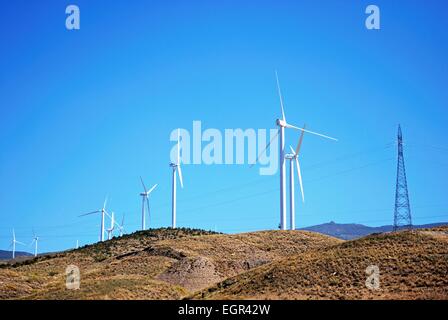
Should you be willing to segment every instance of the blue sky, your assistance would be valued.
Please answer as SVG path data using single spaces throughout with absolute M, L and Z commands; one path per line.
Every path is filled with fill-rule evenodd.
M 0 248 L 7 249 L 14 226 L 19 241 L 31 242 L 33 227 L 41 239 L 41 251 L 51 251 L 73 247 L 78 239 L 82 245 L 98 240 L 99 216 L 79 218 L 79 214 L 101 208 L 105 195 L 109 196 L 109 209 L 120 218 L 124 213 L 127 232 L 135 231 L 140 223 L 140 175 L 150 184 L 159 184 L 151 199 L 152 227 L 168 226 L 170 222 L 170 182 L 169 151 L 174 144 L 168 140 L 172 130 L 179 127 L 191 130 L 193 120 L 201 120 L 203 128 L 275 128 L 275 118 L 280 117 L 273 70 L 279 71 L 288 121 L 300 125 L 306 122 L 310 129 L 327 133 L 340 139 L 337 143 L 310 136 L 305 137 L 302 152 L 302 165 L 306 197 L 306 204 L 297 202 L 296 220 L 299 227 L 331 221 L 375 225 L 391 224 L 393 220 L 396 156 L 394 144 L 398 123 L 402 123 L 411 206 L 415 224 L 448 220 L 447 182 L 448 146 L 446 142 L 448 55 L 448 5 L 441 1 L 175 1 L 19 1 L 1 4 L 0 18 Z M 247 166 L 210 166 L 186 165 L 183 169 L 185 188 L 178 192 L 178 225 L 230 232 L 275 229 L 278 224 L 278 176 L 258 176 L 258 169 Z M 65 27 L 65 7 L 70 4 L 79 5 L 81 12 L 81 30 L 68 32 Z M 373 3 L 381 8 L 381 30 L 372 31 L 365 28 L 365 7 Z M 299 134 L 287 132 L 287 144 L 294 144 Z

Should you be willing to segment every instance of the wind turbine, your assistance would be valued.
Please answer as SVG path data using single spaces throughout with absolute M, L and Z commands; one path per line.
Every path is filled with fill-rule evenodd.
M 13 228 L 13 239 L 10 245 L 10 248 L 12 245 L 12 259 L 15 259 L 16 243 L 19 244 L 26 246 L 25 244 L 21 242 L 16 240 L 15 231 Z
M 172 228 L 176 228 L 176 183 L 177 185 L 176 172 L 177 172 L 179 177 L 179 181 L 182 188 L 183 188 L 183 183 L 181 167 L 180 152 L 180 131 L 178 128 L 177 150 L 177 156 L 176 163 L 169 163 L 172 168 Z
M 299 139 L 298 144 L 295 151 L 290 145 L 291 153 L 286 155 L 286 159 L 290 160 L 290 230 L 295 230 L 295 202 L 294 179 L 294 162 L 296 163 L 297 173 L 299 181 L 300 189 L 301 189 L 302 201 L 305 202 L 303 187 L 302 177 L 300 164 L 298 158 L 301 146 L 303 141 L 304 131 L 302 131 Z
M 105 219 L 105 215 L 107 214 L 106 210 L 107 198 L 106 196 L 102 209 L 94 211 L 84 214 L 80 215 L 79 217 L 85 216 L 98 213 L 101 213 L 101 217 L 100 234 L 100 241 L 103 242 L 104 240 L 105 227 L 104 225 Z
M 147 207 L 148 213 L 148 218 L 150 218 L 150 213 L 149 196 L 152 191 L 157 187 L 157 184 L 156 184 L 149 190 L 147 190 L 147 189 L 141 176 L 140 179 L 144 190 L 144 192 L 140 193 L 140 196 L 142 196 L 142 230 L 146 230 L 145 207 L 145 202 Z
M 79 240 L 77 240 L 76 243 L 76 249 L 79 249 Z
M 285 151 L 285 128 L 295 129 L 325 138 L 337 141 L 337 139 L 315 132 L 311 131 L 289 124 L 286 120 L 284 108 L 283 98 L 280 87 L 277 71 L 275 72 L 276 78 L 277 86 L 280 102 L 282 115 L 282 119 L 277 119 L 276 123 L 279 128 L 280 140 L 280 164 L 281 162 L 280 171 L 280 216 L 281 214 L 280 226 L 282 230 L 286 230 L 286 174 Z
M 114 212 L 112 212 L 111 215 L 111 224 L 110 228 L 106 229 L 108 236 L 108 240 L 111 240 L 113 233 L 113 232 L 115 229 L 115 225 Z
M 257 162 L 259 157 L 265 152 L 275 138 L 279 136 L 280 144 L 279 142 L 280 166 L 280 222 L 279 226 L 281 230 L 286 230 L 286 168 L 285 137 L 285 128 L 297 130 L 315 135 L 328 139 L 337 141 L 338 140 L 329 136 L 308 130 L 289 124 L 286 119 L 284 108 L 283 98 L 281 90 L 278 75 L 276 70 L 275 73 L 278 93 L 280 102 L 282 119 L 276 119 L 276 123 L 279 129 L 277 134 L 270 141 L 259 155 L 256 161 Z
M 39 239 L 38 235 L 37 237 L 34 231 L 33 232 L 33 239 L 30 245 L 31 247 L 34 243 L 35 244 L 34 255 L 34 257 L 37 257 L 38 247 L 38 243 Z

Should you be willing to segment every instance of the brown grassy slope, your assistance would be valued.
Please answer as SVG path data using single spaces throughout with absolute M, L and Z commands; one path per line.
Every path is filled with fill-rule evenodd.
M 226 280 L 196 294 L 191 298 L 200 299 L 362 299 L 448 299 L 448 227 L 417 231 L 407 231 L 369 236 L 361 239 L 347 242 L 325 249 L 311 250 L 303 254 L 271 263 Z M 378 265 L 380 272 L 380 289 L 376 291 L 368 289 L 365 284 L 367 278 L 366 269 L 370 265 Z
M 0 269 L 0 299 L 178 299 L 190 294 L 194 291 L 210 286 L 229 277 L 284 257 L 305 252 L 312 249 L 327 247 L 342 242 L 336 239 L 308 232 L 296 231 L 269 231 L 232 235 L 210 234 L 198 231 L 164 229 L 142 232 L 68 252 L 51 255 Z M 65 268 L 72 263 L 81 269 L 81 289 L 76 291 L 65 290 Z

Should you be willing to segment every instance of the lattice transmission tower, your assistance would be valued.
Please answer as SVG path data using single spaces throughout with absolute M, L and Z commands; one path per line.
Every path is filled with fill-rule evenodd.
M 401 127 L 399 124 L 398 131 L 398 160 L 397 167 L 396 190 L 395 202 L 394 223 L 394 231 L 401 229 L 412 229 L 412 221 L 408 190 L 404 158 L 403 151 L 403 141 Z

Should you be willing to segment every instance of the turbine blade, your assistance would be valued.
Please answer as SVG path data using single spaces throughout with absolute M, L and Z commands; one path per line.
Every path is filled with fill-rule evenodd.
M 148 195 L 159 185 L 157 184 L 155 184 L 150 190 L 146 192 Z
M 97 211 L 94 211 L 77 216 L 79 217 L 85 216 L 101 212 L 100 210 L 95 210 Z
M 295 157 L 296 164 L 298 177 L 301 191 L 302 199 L 303 204 L 305 201 L 303 185 L 302 178 L 300 163 L 299 162 L 298 157 Z
M 183 188 L 183 181 L 181 167 L 179 164 L 177 167 L 177 171 L 179 176 L 179 180 L 181 185 L 181 188 Z
M 140 175 L 140 179 L 145 192 L 146 194 L 147 190 L 143 180 L 141 176 Z
M 178 129 L 178 133 L 177 146 L 177 163 L 175 164 L 180 165 L 180 129 Z
M 257 163 L 260 158 L 269 147 L 277 136 L 278 136 L 279 132 L 278 130 L 277 132 L 274 136 L 262 151 L 260 152 L 255 161 L 255 163 L 251 164 L 250 167 L 251 168 Z
M 13 238 L 15 242 L 15 230 L 13 228 Z
M 275 70 L 276 79 L 278 92 L 281 106 L 282 118 L 282 120 L 286 122 L 285 114 L 284 110 L 283 99 L 282 95 L 279 81 L 278 76 L 277 70 Z
M 300 136 L 298 144 L 296 148 L 295 155 L 298 156 L 300 151 L 301 146 L 302 144 L 305 131 L 302 131 Z M 303 129 L 307 128 L 306 127 L 306 124 L 304 124 Z
M 103 206 L 104 211 L 105 209 L 107 204 L 108 198 L 108 196 L 106 196 Z
M 16 241 L 16 243 L 26 246 L 26 244 L 22 242 L 18 241 Z
M 285 126 L 286 128 L 290 128 L 302 131 L 303 132 L 309 133 L 315 135 L 332 140 L 337 141 L 338 141 L 338 139 L 322 134 L 301 128 L 293 125 L 287 124 Z
M 289 146 L 293 156 L 296 156 L 295 151 L 292 147 L 293 146 Z

